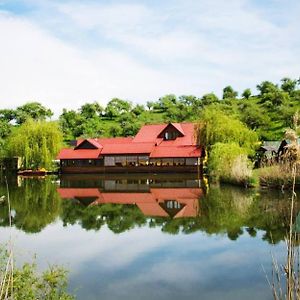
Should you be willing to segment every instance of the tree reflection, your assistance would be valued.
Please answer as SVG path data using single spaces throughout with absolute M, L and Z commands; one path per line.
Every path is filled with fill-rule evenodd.
M 52 179 L 50 177 L 39 180 L 35 179 L 28 179 L 22 180 L 17 183 L 9 182 L 9 190 L 12 215 L 12 222 L 15 227 L 29 233 L 34 233 L 39 232 L 49 224 L 53 222 L 60 214 L 60 210 L 61 200 L 57 193 L 55 184 L 53 184 Z M 0 226 L 9 226 L 8 209 L 8 205 L 7 201 L 3 201 L 1 205 L 0 216 Z M 7 195 L 5 186 L 2 181 L 0 188 L 0 195 Z
M 64 201 L 61 216 L 64 226 L 66 226 L 69 224 L 73 225 L 76 223 L 81 225 L 83 229 L 90 230 L 99 230 L 105 223 L 111 231 L 115 233 L 120 233 L 132 229 L 136 226 L 143 226 L 146 222 L 146 218 L 138 208 L 134 205 L 126 205 L 106 203 L 106 204 L 87 206 L 83 205 L 80 201 L 73 200 L 69 201 Z
M 263 191 L 247 190 L 229 186 L 211 186 L 206 195 L 195 188 L 158 188 L 152 187 L 142 192 L 138 191 L 106 192 L 96 187 L 90 188 L 60 188 L 60 194 L 68 190 L 62 200 L 57 191 L 57 186 L 53 178 L 48 177 L 41 180 L 35 179 L 27 179 L 20 182 L 13 181 L 9 183 L 13 224 L 17 228 L 29 233 L 39 232 L 58 218 L 62 220 L 64 226 L 71 226 L 78 223 L 83 229 L 99 231 L 104 224 L 114 233 L 120 233 L 137 227 L 146 226 L 150 228 L 156 227 L 169 234 L 189 234 L 199 231 L 210 235 L 215 234 L 226 235 L 230 240 L 235 240 L 245 233 L 252 237 L 256 237 L 258 233 L 262 233 L 262 239 L 270 243 L 277 243 L 285 238 L 288 227 L 289 201 L 289 194 L 283 194 L 279 191 Z M 0 201 L 0 226 L 9 226 L 7 201 Z M 7 194 L 3 182 L 0 186 L 0 196 Z M 70 193 L 80 193 L 78 198 Z M 102 181 L 101 186 L 105 186 Z

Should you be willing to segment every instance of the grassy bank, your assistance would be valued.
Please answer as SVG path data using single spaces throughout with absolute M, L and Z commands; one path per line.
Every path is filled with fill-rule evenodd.
M 259 180 L 259 185 L 263 188 L 289 189 L 291 189 L 293 185 L 293 176 L 291 167 L 287 165 L 281 165 L 277 164 L 279 165 L 275 165 L 268 167 L 261 168 L 256 170 L 256 173 Z M 295 180 L 295 188 L 300 188 L 300 170 L 297 170 Z

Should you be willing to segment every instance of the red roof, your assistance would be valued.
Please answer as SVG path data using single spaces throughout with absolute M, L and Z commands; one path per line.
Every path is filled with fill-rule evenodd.
M 96 143 L 101 145 L 102 146 L 108 144 L 119 144 L 130 143 L 133 139 L 133 137 L 116 137 L 114 138 L 101 138 L 91 139 L 87 139 L 88 141 L 92 140 L 96 142 Z M 78 139 L 76 144 L 77 146 L 82 143 L 85 139 Z
M 155 144 L 151 143 L 125 143 L 123 144 L 108 144 L 104 146 L 102 151 L 101 152 L 102 155 L 117 154 L 150 154 Z
M 147 125 L 143 126 L 134 138 L 130 137 L 112 138 L 105 138 L 78 140 L 77 145 L 74 149 L 62 149 L 58 156 L 58 159 L 95 159 L 102 155 L 147 154 L 154 158 L 165 157 L 199 157 L 201 153 L 200 148 L 196 146 L 196 143 L 194 133 L 194 123 L 171 123 L 169 124 Z M 157 137 L 169 126 L 173 126 L 184 136 L 180 136 L 173 140 L 165 140 Z M 90 149 L 78 148 L 85 140 L 99 149 Z
M 162 138 L 158 138 L 159 134 L 170 124 L 148 125 L 144 125 L 137 134 L 133 140 L 133 142 L 153 142 L 157 144 L 166 143 L 170 144 L 171 143 L 175 145 L 196 145 L 196 143 L 194 135 L 194 124 L 192 123 L 172 123 L 173 126 L 184 135 L 183 137 L 179 137 L 174 140 L 166 141 L 165 142 Z
M 196 148 L 195 146 L 162 146 L 158 147 L 155 147 L 153 151 L 151 152 L 150 156 L 151 158 L 170 157 L 200 157 L 201 152 L 200 148 Z
M 57 159 L 95 159 L 99 157 L 101 152 L 101 149 L 80 149 L 76 150 L 72 149 L 62 149 L 58 155 Z
M 91 144 L 98 149 L 102 148 L 102 145 L 100 144 L 99 143 L 96 139 L 84 139 L 83 141 L 82 139 L 80 143 L 77 143 L 76 147 L 73 149 L 77 149 L 80 145 L 86 141 Z

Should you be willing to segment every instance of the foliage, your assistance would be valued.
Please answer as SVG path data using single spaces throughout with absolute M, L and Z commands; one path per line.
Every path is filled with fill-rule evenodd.
M 53 112 L 49 109 L 43 106 L 41 103 L 37 102 L 30 102 L 18 107 L 15 110 L 11 109 L 4 109 L 0 110 L 0 120 L 4 120 L 8 122 L 13 121 L 14 121 L 18 124 L 23 124 L 26 120 L 30 119 L 37 120 L 45 120 L 53 115 Z
M 234 99 L 238 96 L 238 92 L 234 91 L 234 89 L 230 86 L 226 86 L 223 90 L 223 99 Z
M 11 157 L 18 156 L 23 158 L 23 168 L 27 168 L 36 169 L 41 168 L 52 169 L 52 161 L 56 156 L 62 145 L 62 134 L 56 122 L 47 122 L 43 121 L 35 122 L 32 120 L 28 120 L 19 127 L 16 128 L 8 138 L 6 147 L 8 156 Z
M 230 85 L 223 89 L 222 100 L 213 93 L 207 93 L 201 96 L 189 95 L 179 95 L 169 94 L 161 97 L 157 100 L 153 99 L 145 103 L 147 108 L 140 104 L 133 105 L 130 101 L 114 98 L 107 103 L 106 107 L 102 107 L 98 102 L 86 103 L 76 110 L 64 110 L 59 117 L 59 122 L 65 141 L 70 141 L 80 137 L 105 137 L 134 135 L 143 124 L 149 124 L 171 122 L 185 122 L 201 120 L 203 110 L 216 110 L 233 118 L 240 121 L 256 132 L 259 138 L 263 140 L 280 140 L 286 128 L 291 125 L 291 117 L 300 107 L 300 99 L 299 80 L 288 78 L 283 78 L 279 85 L 269 81 L 264 81 L 257 85 L 258 94 L 254 96 L 251 90 L 247 87 L 242 93 L 239 99 L 238 94 Z M 25 122 L 29 118 L 36 120 L 45 120 L 52 115 L 51 111 L 38 102 L 31 102 L 14 109 L 0 109 L 0 143 L 5 144 L 7 138 L 18 124 Z
M 61 267 L 53 266 L 41 273 L 37 272 L 37 266 L 33 263 L 26 263 L 19 267 L 14 266 L 12 273 L 12 277 L 1 277 L 7 272 L 6 269 L 7 261 L 9 257 L 10 253 L 0 248 L 0 277 L 1 289 L 7 290 L 8 294 L 0 294 L 0 299 L 3 300 L 11 299 L 20 300 L 34 300 L 38 299 L 43 300 L 70 300 L 75 298 L 67 293 L 67 271 Z M 9 278 L 13 278 L 10 281 Z
M 252 153 L 257 145 L 258 139 L 257 134 L 246 127 L 242 122 L 235 118 L 231 117 L 227 115 L 216 107 L 212 106 L 211 107 L 204 109 L 200 116 L 200 120 L 197 126 L 197 134 L 198 140 L 200 145 L 204 145 L 209 151 L 213 145 L 217 143 L 229 143 L 234 142 L 239 146 L 244 148 L 249 152 L 247 153 Z
M 224 182 L 230 182 L 240 184 L 247 185 L 251 184 L 252 168 L 247 157 L 247 150 L 244 148 L 242 148 L 237 144 L 233 142 L 231 143 L 218 143 L 214 144 L 211 151 L 209 156 L 208 167 L 210 173 L 215 179 L 219 179 Z
M 249 99 L 251 95 L 252 94 L 250 89 L 248 87 L 247 90 L 246 88 L 242 94 L 242 97 L 246 98 L 244 99 Z
M 56 218 L 60 215 L 61 209 L 61 200 L 57 192 L 56 187 L 52 182 L 54 178 L 48 177 L 42 180 L 30 179 L 19 179 L 19 185 L 15 182 L 11 181 L 9 187 L 11 208 L 14 212 L 14 216 L 12 219 L 13 226 L 28 233 L 36 233 L 41 231 L 49 224 L 55 221 Z M 8 209 L 7 202 L 3 202 L 0 211 L 0 226 L 9 226 Z M 0 186 L 0 195 L 5 194 L 4 186 Z

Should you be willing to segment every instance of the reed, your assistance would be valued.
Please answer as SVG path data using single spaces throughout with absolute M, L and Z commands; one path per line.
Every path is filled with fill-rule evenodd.
M 274 300 L 296 300 L 300 299 L 300 271 L 299 248 L 299 234 L 294 230 L 295 216 L 295 208 L 296 194 L 295 190 L 296 184 L 296 179 L 298 174 L 298 170 L 300 166 L 300 146 L 298 143 L 298 137 L 296 131 L 290 130 L 286 132 L 286 138 L 290 139 L 291 143 L 287 148 L 286 154 L 284 160 L 285 168 L 291 167 L 287 176 L 290 175 L 292 191 L 290 206 L 289 231 L 287 232 L 286 243 L 287 252 L 285 265 L 279 266 L 276 260 L 272 256 L 272 263 L 273 267 L 272 272 L 272 283 L 269 281 L 273 294 Z M 294 120 L 295 127 L 297 130 L 298 116 L 297 114 Z M 282 273 L 283 275 L 284 282 L 282 280 Z M 285 286 L 285 293 L 283 292 Z
M 14 299 L 14 285 L 13 287 L 14 281 L 14 257 L 13 246 L 12 235 L 10 232 L 10 236 L 9 241 L 7 245 L 6 254 L 3 259 L 7 261 L 4 262 L 4 270 L 1 270 L 0 279 L 0 300 L 13 299 Z M 5 175 L 6 191 L 6 198 L 2 198 L 7 201 L 8 205 L 8 209 L 9 225 L 11 231 L 12 229 L 12 223 L 11 208 L 10 197 L 7 179 Z

